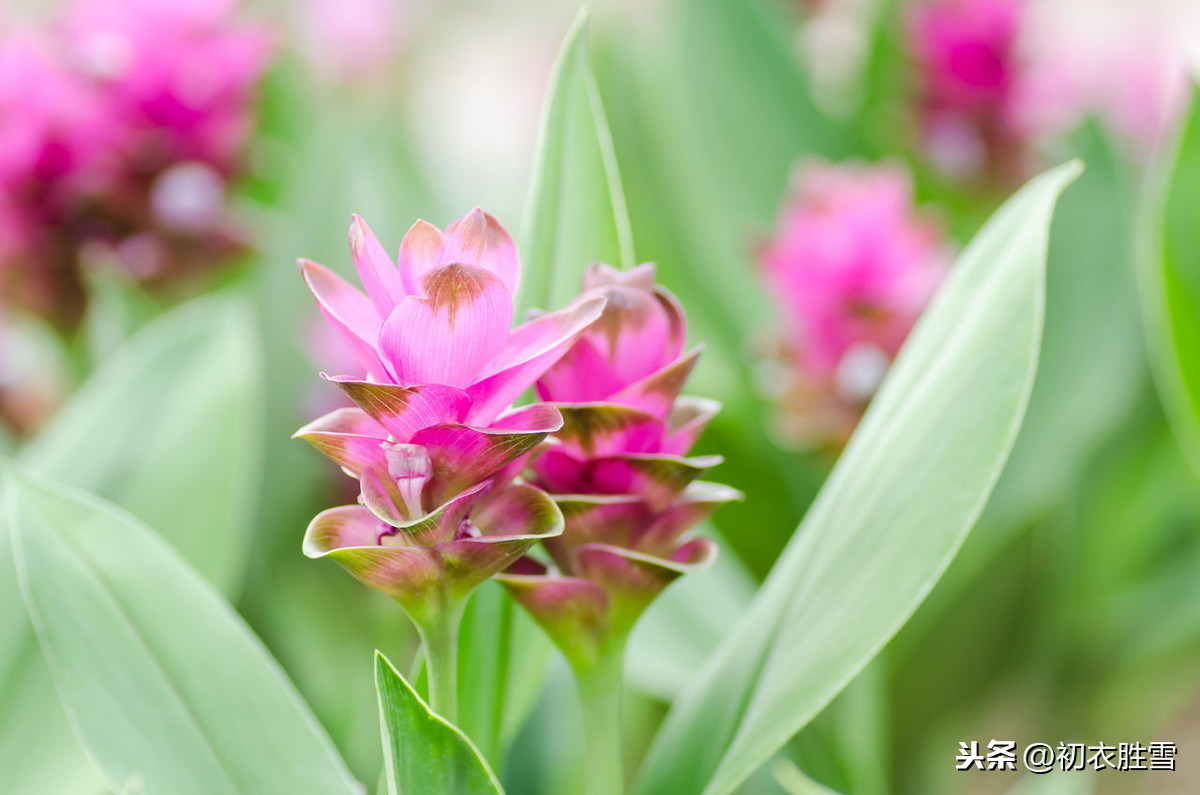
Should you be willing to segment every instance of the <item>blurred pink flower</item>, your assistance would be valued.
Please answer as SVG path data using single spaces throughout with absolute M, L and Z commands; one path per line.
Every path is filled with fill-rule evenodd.
M 166 3 L 155 0 L 81 0 L 65 17 L 61 31 L 75 67 L 104 87 L 105 114 L 110 124 L 120 129 L 121 160 L 156 172 L 168 164 L 188 161 L 201 163 L 226 175 L 236 168 L 252 127 L 254 91 L 273 50 L 265 29 L 234 24 L 231 17 L 237 0 L 182 0 Z
M 684 572 L 710 563 L 717 551 L 711 539 L 686 537 L 687 531 L 725 502 L 742 497 L 735 489 L 697 479 L 722 460 L 718 456 L 684 457 L 720 407 L 717 402 L 679 396 L 701 349 L 683 353 L 688 328 L 682 307 L 672 294 L 656 284 L 653 263 L 623 273 L 607 265 L 593 264 L 584 278 L 585 294 L 605 297 L 603 315 L 538 382 L 539 395 L 559 408 L 564 423 L 543 452 L 534 456 L 527 474 L 530 483 L 552 494 L 565 516 L 564 534 L 543 541 L 554 567 L 523 558 L 501 580 L 557 642 L 574 666 L 586 668 L 615 643 L 618 647 L 641 613 L 658 593 Z
M 45 315 L 67 332 L 75 328 L 86 302 L 80 273 L 84 251 L 106 251 L 139 279 L 157 284 L 181 278 L 229 257 L 244 245 L 227 207 L 227 185 L 240 171 L 253 120 L 255 89 L 271 51 L 263 30 L 234 23 L 232 0 L 189 0 L 167 3 L 144 0 L 83 0 L 36 33 L 17 32 L 0 41 L 0 264 L 6 302 Z
M 781 310 L 786 363 L 796 384 L 783 390 L 792 411 L 813 422 L 815 434 L 839 439 L 848 433 L 946 271 L 945 243 L 936 224 L 914 210 L 911 186 L 907 174 L 897 166 L 835 165 L 812 161 L 797 169 L 773 238 L 759 251 L 764 277 Z
M 1165 8 L 1098 0 L 1035 2 L 1028 0 L 924 0 L 910 6 L 907 18 L 909 47 L 917 66 L 917 112 L 926 151 L 944 171 L 960 176 L 983 176 L 996 181 L 1018 181 L 1027 177 L 1033 148 L 1043 140 L 1070 132 L 1086 115 L 1097 115 L 1138 153 L 1148 152 L 1163 140 L 1187 99 L 1184 45 L 1170 28 L 1173 17 Z
M 1009 179 L 1020 173 L 1026 142 L 1014 124 L 1013 105 L 1018 77 L 1017 45 L 1021 22 L 1022 0 L 929 0 L 909 5 L 907 22 L 910 49 L 918 65 L 918 113 L 926 147 L 942 169 L 960 174 L 989 171 L 994 178 Z

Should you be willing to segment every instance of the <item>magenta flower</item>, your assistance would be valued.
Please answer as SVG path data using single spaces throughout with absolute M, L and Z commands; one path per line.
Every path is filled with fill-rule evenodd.
M 495 219 L 477 208 L 450 225 L 445 233 L 422 220 L 413 225 L 402 241 L 398 261 L 392 261 L 362 218 L 355 217 L 350 227 L 350 244 L 355 266 L 366 291 L 365 295 L 322 266 L 303 260 L 301 269 L 326 319 L 356 351 L 364 378 L 338 377 L 331 378 L 367 412 L 387 393 L 394 427 L 404 430 L 448 422 L 487 426 L 566 352 L 576 337 L 599 316 L 605 300 L 599 297 L 586 298 L 561 311 L 545 314 L 512 330 L 513 296 L 520 282 L 519 258 L 510 236 Z
M 511 238 L 495 219 L 477 208 L 442 231 L 420 220 L 405 235 L 397 262 L 392 261 L 363 220 L 354 216 L 349 244 L 365 295 L 320 265 L 303 260 L 300 267 L 328 323 L 352 348 L 361 375 L 331 378 L 358 407 L 337 409 L 297 433 L 359 480 L 360 505 L 335 508 L 318 515 L 308 528 L 303 549 L 310 558 L 331 557 L 363 582 L 397 599 L 420 630 L 429 658 L 434 708 L 453 719 L 456 632 L 467 597 L 482 581 L 512 564 L 532 545 L 562 532 L 562 514 L 547 494 L 529 485 L 512 483 L 530 453 L 563 423 L 558 410 L 543 403 L 510 410 L 510 404 L 556 362 L 603 310 L 605 298 L 594 295 L 510 330 L 521 265 Z
M 5 276 L 5 302 L 41 313 L 69 333 L 76 326 L 86 302 L 80 270 L 92 259 L 112 260 L 125 266 L 135 278 L 154 285 L 176 281 L 244 249 L 245 243 L 227 205 L 228 186 L 240 171 L 253 120 L 255 88 L 271 52 L 262 30 L 236 25 L 231 0 L 186 0 L 180 4 L 147 0 L 81 0 L 53 24 L 33 34 L 18 34 L 0 44 L 0 270 Z
M 928 0 L 909 6 L 908 23 L 910 46 L 918 66 L 919 116 L 926 147 L 939 165 L 953 174 L 986 172 L 999 179 L 1019 178 L 1023 172 L 1027 136 L 1017 123 L 1015 102 L 1019 70 L 1017 43 L 1021 22 L 1022 0 Z
M 720 407 L 716 402 L 678 396 L 700 350 L 684 353 L 686 318 L 676 298 L 655 283 L 654 265 L 647 263 L 625 274 L 605 265 L 592 265 L 585 278 L 585 295 L 603 296 L 607 302 L 602 316 L 538 383 L 539 394 L 559 407 L 565 423 L 546 450 L 532 460 L 529 482 L 551 493 L 564 514 L 564 534 L 542 542 L 554 563 L 550 568 L 527 557 L 501 578 L 510 590 L 552 636 L 574 666 L 586 668 L 622 642 L 638 617 L 660 591 L 683 572 L 710 563 L 717 549 L 709 538 L 686 538 L 684 533 L 724 502 L 741 497 L 734 489 L 698 480 L 720 457 L 683 457 Z
M 914 323 L 938 285 L 948 265 L 944 241 L 935 223 L 914 211 L 911 187 L 907 175 L 897 167 L 836 166 L 814 161 L 797 170 L 774 237 L 759 251 L 765 279 L 781 310 L 788 384 L 781 390 L 793 434 L 808 442 L 844 443 Z
M 252 126 L 256 87 L 272 51 L 266 32 L 261 28 L 235 25 L 231 18 L 237 0 L 188 0 L 166 3 L 155 0 L 81 0 L 68 14 L 63 25 L 64 40 L 78 68 L 104 87 L 106 111 L 111 124 L 121 129 L 122 162 L 155 173 L 172 164 L 183 162 L 201 163 L 222 174 L 231 174 L 237 167 Z

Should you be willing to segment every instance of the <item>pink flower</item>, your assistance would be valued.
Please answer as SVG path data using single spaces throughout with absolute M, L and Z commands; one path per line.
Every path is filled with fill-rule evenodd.
M 795 173 L 790 195 L 781 211 L 775 236 L 760 251 L 764 277 L 781 310 L 787 355 L 801 388 L 800 412 L 846 407 L 854 422 L 941 280 L 946 268 L 944 242 L 935 224 L 914 211 L 911 187 L 906 174 L 895 167 L 837 166 L 812 161 Z M 845 436 L 845 427 L 838 427 L 832 436 Z
M 65 41 L 79 69 L 105 87 L 106 111 L 112 124 L 122 129 L 123 161 L 142 160 L 145 168 L 154 171 L 168 164 L 187 161 L 202 163 L 225 175 L 234 171 L 251 130 L 256 87 L 272 51 L 264 29 L 235 25 L 230 18 L 237 0 L 187 0 L 165 3 L 154 0 L 82 0 L 66 17 L 63 28 Z
M 122 263 L 134 277 L 153 286 L 175 281 L 243 249 L 245 242 L 227 207 L 227 187 L 240 170 L 253 120 L 255 89 L 271 51 L 261 30 L 235 24 L 232 0 L 187 0 L 168 3 L 151 0 L 81 0 L 54 23 L 34 33 L 18 33 L 0 43 L 0 265 L 6 302 L 42 314 L 66 332 L 73 331 L 86 305 L 81 261 L 96 255 Z
M 731 488 L 697 479 L 722 459 L 716 456 L 686 458 L 686 453 L 720 407 L 716 402 L 678 395 L 700 351 L 684 353 L 687 325 L 682 308 L 672 294 L 655 285 L 655 266 L 647 263 L 625 274 L 606 265 L 592 265 L 585 278 L 585 294 L 605 297 L 604 314 L 538 382 L 539 394 L 561 410 L 563 426 L 543 452 L 534 457 L 527 475 L 531 483 L 550 493 L 564 513 L 564 534 L 542 541 L 553 561 L 553 569 L 530 559 L 521 560 L 501 579 L 556 641 L 574 666 L 590 666 L 609 644 L 621 642 L 643 610 L 661 590 L 682 573 L 710 563 L 717 550 L 711 539 L 684 537 L 688 530 L 722 504 L 742 496 Z
M 987 171 L 994 177 L 1009 179 L 1020 175 L 1028 141 L 1016 125 L 1014 115 L 1015 88 L 1018 80 L 1017 42 L 1022 18 L 1022 0 L 930 0 L 913 4 L 908 12 L 909 45 L 918 66 L 919 116 L 926 144 L 936 162 L 947 171 L 958 173 Z
M 477 208 L 442 231 L 418 220 L 401 243 L 398 263 L 392 261 L 363 220 L 355 216 L 350 229 L 350 248 L 365 294 L 320 265 L 302 260 L 301 269 L 328 323 L 353 349 L 364 377 L 331 378 L 358 407 L 338 409 L 297 432 L 359 481 L 361 505 L 332 509 L 315 518 L 306 536 L 304 551 L 311 557 L 331 556 L 362 581 L 395 597 L 419 625 L 438 620 L 444 605 L 460 603 L 483 580 L 514 562 L 535 542 L 561 532 L 561 516 L 551 500 L 534 487 L 511 484 L 529 454 L 563 422 L 555 408 L 542 403 L 510 410 L 509 405 L 567 350 L 604 307 L 604 297 L 590 297 L 512 330 L 513 295 L 520 281 L 520 263 L 512 239 L 495 219 Z
M 403 399 L 407 409 L 393 420 L 417 428 L 448 421 L 487 426 L 567 351 L 574 339 L 598 317 L 605 301 L 597 296 L 576 302 L 566 309 L 540 316 L 512 330 L 513 297 L 520 280 L 520 265 L 515 245 L 502 225 L 478 208 L 451 224 L 445 233 L 422 220 L 413 225 L 402 241 L 397 262 L 391 259 L 364 221 L 356 216 L 350 227 L 350 250 L 366 295 L 324 267 L 302 260 L 301 270 L 326 319 L 358 353 L 361 377 L 332 378 L 355 399 L 359 392 L 383 387 Z

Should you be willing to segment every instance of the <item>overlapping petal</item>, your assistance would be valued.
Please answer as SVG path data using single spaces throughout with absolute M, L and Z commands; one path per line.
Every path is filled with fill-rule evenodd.
M 375 378 L 381 376 L 385 371 L 376 348 L 381 322 L 379 313 L 368 298 L 330 270 L 314 262 L 301 259 L 299 263 L 302 274 L 320 309 L 327 322 L 333 327 L 359 357 L 367 373 Z
M 424 296 L 408 296 L 399 303 L 384 322 L 379 337 L 379 348 L 392 376 L 401 384 L 437 384 L 466 388 L 474 383 L 479 372 L 501 352 L 512 321 L 512 299 L 501 280 L 486 271 L 469 266 L 452 263 L 425 274 L 421 283 Z
M 468 388 L 472 403 L 468 421 L 479 426 L 487 424 L 530 387 L 550 367 L 561 358 L 584 330 L 600 316 L 605 302 L 602 297 L 589 297 L 577 301 L 565 309 L 536 318 L 513 330 L 483 378 Z
M 393 308 L 407 293 L 399 271 L 365 221 L 359 215 L 353 215 L 349 231 L 349 242 L 352 258 L 361 281 L 380 318 L 386 318 Z
M 385 462 L 381 445 L 387 440 L 387 430 L 363 411 L 355 408 L 341 408 L 323 416 L 305 426 L 295 433 L 293 437 L 303 439 L 339 465 L 352 477 L 359 477 L 365 468 Z
M 407 387 L 395 385 L 336 378 L 330 380 L 337 384 L 350 399 L 391 434 L 396 442 L 409 442 L 415 433 L 422 429 L 433 425 L 462 422 L 467 416 L 471 402 L 468 394 L 459 389 L 435 384 Z

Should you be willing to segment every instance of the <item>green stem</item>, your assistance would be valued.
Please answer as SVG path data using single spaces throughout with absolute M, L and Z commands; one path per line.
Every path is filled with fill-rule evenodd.
M 620 795 L 624 790 L 622 762 L 620 707 L 621 703 L 624 654 L 624 642 L 607 648 L 591 665 L 575 667 L 575 675 L 581 701 L 585 744 L 584 761 L 586 780 L 587 795 Z
M 449 605 L 425 624 L 417 624 L 425 649 L 427 676 L 429 687 L 430 709 L 451 723 L 457 723 L 457 660 L 459 632 L 465 604 Z

